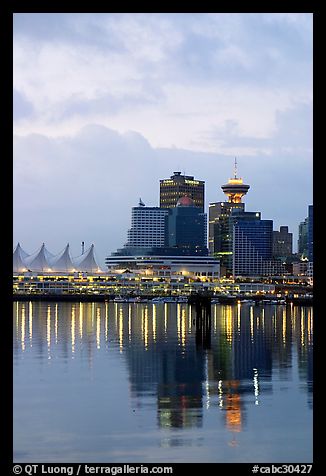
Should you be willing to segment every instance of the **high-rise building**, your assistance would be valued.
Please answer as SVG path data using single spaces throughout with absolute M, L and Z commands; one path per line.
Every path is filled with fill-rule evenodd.
M 123 247 L 112 253 L 112 256 L 204 256 L 208 256 L 207 241 L 207 215 L 201 211 L 201 208 L 194 206 L 194 201 L 187 196 L 183 196 L 178 201 L 176 207 L 169 209 L 157 207 L 146 207 L 140 199 L 139 207 L 132 207 L 131 227 L 128 232 L 128 238 L 126 243 Z
M 200 180 L 195 180 L 193 176 L 182 175 L 181 172 L 176 172 L 168 179 L 160 180 L 160 208 L 171 208 L 176 207 L 179 198 L 185 195 L 189 197 L 193 200 L 196 207 L 200 207 L 201 211 L 204 211 L 205 182 Z
M 313 205 L 309 205 L 308 210 L 308 233 L 307 242 L 308 260 L 309 262 L 313 262 Z
M 274 268 L 275 264 L 272 260 L 273 228 L 273 220 L 262 220 L 260 212 L 241 212 L 233 211 L 230 217 L 230 224 L 232 228 L 232 250 L 233 276 L 261 276 L 274 274 Z
M 288 226 L 280 226 L 280 231 L 273 231 L 273 258 L 280 259 L 285 259 L 292 256 L 292 251 L 293 235 L 288 230 Z
M 229 232 L 229 222 L 228 220 L 232 211 L 236 209 L 243 212 L 245 211 L 245 204 L 243 203 L 221 202 L 209 203 L 209 248 L 210 254 L 221 254 L 226 253 L 232 250 L 231 236 Z
M 146 207 L 140 199 L 139 206 L 132 208 L 131 227 L 128 232 L 128 239 L 125 247 L 145 248 L 160 247 L 165 246 L 165 218 L 168 214 L 168 210 L 157 207 Z
M 308 216 L 304 221 L 299 224 L 298 239 L 298 254 L 303 258 L 307 258 L 308 254 Z
M 232 274 L 232 231 L 229 220 L 231 213 L 236 210 L 240 212 L 245 212 L 245 204 L 241 201 L 251 186 L 244 184 L 242 178 L 237 177 L 237 162 L 235 158 L 234 171 L 234 177 L 229 179 L 228 183 L 221 187 L 228 199 L 228 201 L 210 203 L 209 206 L 209 242 L 208 242 L 210 254 L 219 258 L 222 266 L 226 274 Z
M 166 242 L 168 247 L 173 248 L 189 250 L 189 254 L 208 254 L 207 243 L 207 234 L 206 230 L 207 224 L 207 215 L 201 211 L 201 208 L 194 206 L 194 201 L 187 196 L 183 196 L 178 201 L 176 207 L 169 209 L 169 213 L 167 217 L 167 238 Z

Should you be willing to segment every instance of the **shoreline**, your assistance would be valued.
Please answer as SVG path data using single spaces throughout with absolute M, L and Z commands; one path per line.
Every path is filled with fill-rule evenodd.
M 90 302 L 104 302 L 127 303 L 143 303 L 147 302 L 152 303 L 176 303 L 181 302 L 190 304 L 197 300 L 197 296 L 188 296 L 178 295 L 166 297 L 162 296 L 144 295 L 132 297 L 127 297 L 119 295 L 99 294 L 57 294 L 53 293 L 43 294 L 38 294 L 14 293 L 12 296 L 12 301 L 35 301 Z M 277 298 L 274 296 L 250 296 L 246 295 L 240 296 L 211 295 L 213 296 L 205 295 L 205 302 L 213 304 L 255 304 L 253 305 L 266 304 L 283 305 L 288 304 L 313 306 L 313 297 L 287 297 Z M 188 297 L 188 301 L 184 299 L 179 299 Z

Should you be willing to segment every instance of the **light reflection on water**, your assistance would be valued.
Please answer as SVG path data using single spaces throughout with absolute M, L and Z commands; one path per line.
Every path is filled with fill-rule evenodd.
M 155 304 L 14 302 L 14 461 L 29 462 L 306 462 L 312 461 L 312 370 L 313 308 L 292 306 L 212 305 L 210 327 L 196 325 L 195 309 L 185 304 Z

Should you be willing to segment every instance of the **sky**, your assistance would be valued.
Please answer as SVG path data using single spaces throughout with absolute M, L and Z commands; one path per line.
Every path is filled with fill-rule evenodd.
M 59 253 L 69 241 L 73 257 L 80 255 L 82 240 L 87 248 L 94 242 L 98 263 L 104 268 L 104 259 L 126 242 L 132 207 L 137 206 L 140 196 L 147 206 L 159 206 L 159 181 L 179 171 L 206 182 L 205 212 L 210 202 L 222 201 L 225 197 L 220 187 L 232 176 L 235 155 L 238 163 L 238 174 L 251 186 L 245 200 L 247 211 L 262 211 L 262 219 L 273 219 L 275 230 L 286 224 L 294 236 L 294 251 L 297 249 L 298 225 L 307 215 L 307 206 L 312 203 L 312 15 L 308 13 L 144 13 L 103 14 L 81 13 L 16 13 L 14 17 L 13 55 L 14 171 L 14 246 L 19 242 L 28 253 L 36 251 L 43 242 L 52 253 Z

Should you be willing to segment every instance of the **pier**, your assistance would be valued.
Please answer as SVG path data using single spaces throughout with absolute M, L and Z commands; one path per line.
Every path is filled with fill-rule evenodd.
M 194 294 L 189 297 L 189 304 L 195 307 L 195 315 L 194 322 L 196 329 L 196 347 L 204 349 L 210 349 L 211 345 L 211 296 L 206 294 Z

